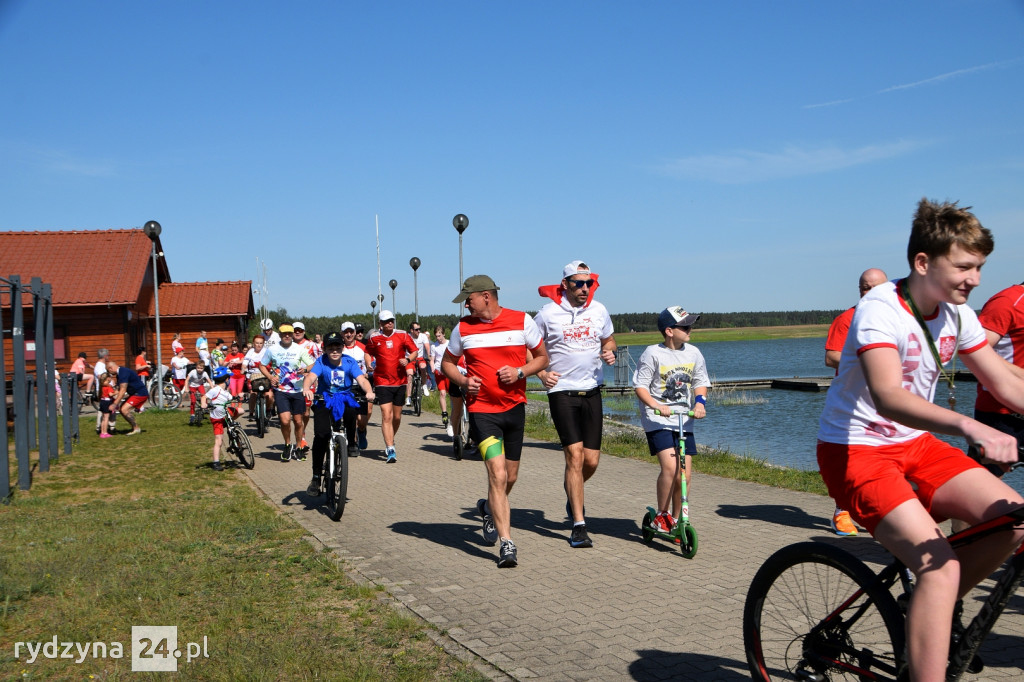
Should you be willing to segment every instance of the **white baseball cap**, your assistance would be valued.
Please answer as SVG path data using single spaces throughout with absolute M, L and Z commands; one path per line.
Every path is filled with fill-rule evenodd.
M 300 329 L 304 331 L 305 331 L 305 327 L 303 323 L 300 321 L 296 321 L 292 323 L 292 327 L 295 329 Z
M 379 319 L 381 323 L 387 321 L 393 321 L 396 319 L 394 314 L 388 310 L 383 310 L 380 312 Z
M 588 265 L 584 262 L 580 260 L 574 260 L 568 264 L 563 268 L 562 277 L 563 279 L 571 277 L 575 275 L 590 275 L 591 273 Z
M 355 325 L 350 321 L 344 321 L 341 326 L 341 331 L 343 332 L 347 330 L 351 330 L 355 331 Z

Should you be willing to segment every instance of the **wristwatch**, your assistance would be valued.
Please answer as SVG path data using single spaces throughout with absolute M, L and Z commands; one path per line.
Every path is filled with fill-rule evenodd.
M 522 369 L 523 368 L 518 368 L 517 371 L 517 376 L 519 380 L 525 379 L 525 375 Z

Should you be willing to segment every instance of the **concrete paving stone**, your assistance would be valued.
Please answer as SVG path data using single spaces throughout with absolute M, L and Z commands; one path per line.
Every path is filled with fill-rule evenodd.
M 573 550 L 566 545 L 569 531 L 562 485 L 564 462 L 558 446 L 527 439 L 519 478 L 512 495 L 512 534 L 520 551 L 520 567 L 496 569 L 497 548 L 483 544 L 474 503 L 486 492 L 486 473 L 480 461 L 455 462 L 433 414 L 416 418 L 406 413 L 396 440 L 400 463 L 384 465 L 376 414 L 370 429 L 371 450 L 350 461 L 349 500 L 342 520 L 334 524 L 304 493 L 311 467 L 275 462 L 282 443 L 278 429 L 252 443 L 259 450 L 272 453 L 273 459 L 258 457 L 256 469 L 244 472 L 274 506 L 304 526 L 316 541 L 335 551 L 354 580 L 383 586 L 396 601 L 444 631 L 451 646 L 494 667 L 484 669 L 489 678 L 564 680 L 748 680 L 741 631 L 744 594 L 759 565 L 778 548 L 797 541 L 816 540 L 838 544 L 876 567 L 887 555 L 869 536 L 836 539 L 827 528 L 832 506 L 827 498 L 709 476 L 697 472 L 691 498 L 691 515 L 700 537 L 700 552 L 691 560 L 681 558 L 678 548 L 657 540 L 649 546 L 640 541 L 639 521 L 652 498 L 656 469 L 651 463 L 605 456 L 586 488 L 587 524 L 596 546 L 590 550 Z M 1024 642 L 1024 597 L 1015 597 L 981 652 L 989 666 L 981 675 L 964 679 L 1004 680 L 1019 679 L 1021 646 Z

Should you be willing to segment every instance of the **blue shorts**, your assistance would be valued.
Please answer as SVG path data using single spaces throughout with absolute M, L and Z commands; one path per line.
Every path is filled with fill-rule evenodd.
M 669 449 L 675 450 L 679 443 L 679 432 L 668 429 L 664 429 L 655 431 L 646 432 L 646 436 L 651 456 L 657 456 L 658 453 Z M 692 455 L 696 454 L 696 444 L 693 432 L 684 432 L 685 455 Z
M 305 415 L 306 411 L 306 404 L 305 399 L 302 393 L 294 393 L 286 392 L 274 389 L 274 399 L 277 410 L 279 414 L 288 413 L 296 415 Z

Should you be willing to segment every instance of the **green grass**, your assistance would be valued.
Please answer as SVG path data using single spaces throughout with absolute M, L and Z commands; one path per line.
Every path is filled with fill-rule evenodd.
M 801 325 L 766 327 L 724 328 L 713 328 L 705 329 L 698 327 L 693 330 L 691 339 L 694 344 L 722 341 L 751 340 L 766 340 L 792 338 L 826 338 L 829 324 L 820 325 Z M 616 344 L 622 346 L 651 345 L 661 343 L 663 338 L 659 331 L 633 333 L 625 332 L 615 334 Z
M 444 652 L 432 639 L 430 626 L 393 608 L 376 587 L 358 585 L 347 578 L 333 555 L 312 545 L 304 530 L 260 498 L 237 471 L 215 472 L 208 467 L 212 441 L 210 429 L 189 429 L 182 414 L 147 412 L 140 416 L 143 435 L 102 440 L 93 436 L 90 419 L 83 420 L 83 441 L 46 474 L 37 474 L 30 491 L 16 491 L 9 505 L 0 505 L 0 679 L 157 679 L 159 674 L 131 673 L 131 626 L 136 625 L 177 625 L 180 646 L 207 638 L 209 658 L 178 664 L 187 679 L 214 680 L 340 679 L 345 680 L 484 680 L 477 671 Z M 39 658 L 32 664 L 14 658 L 14 643 L 50 641 L 55 634 L 59 641 L 122 643 L 125 657 L 82 661 Z

